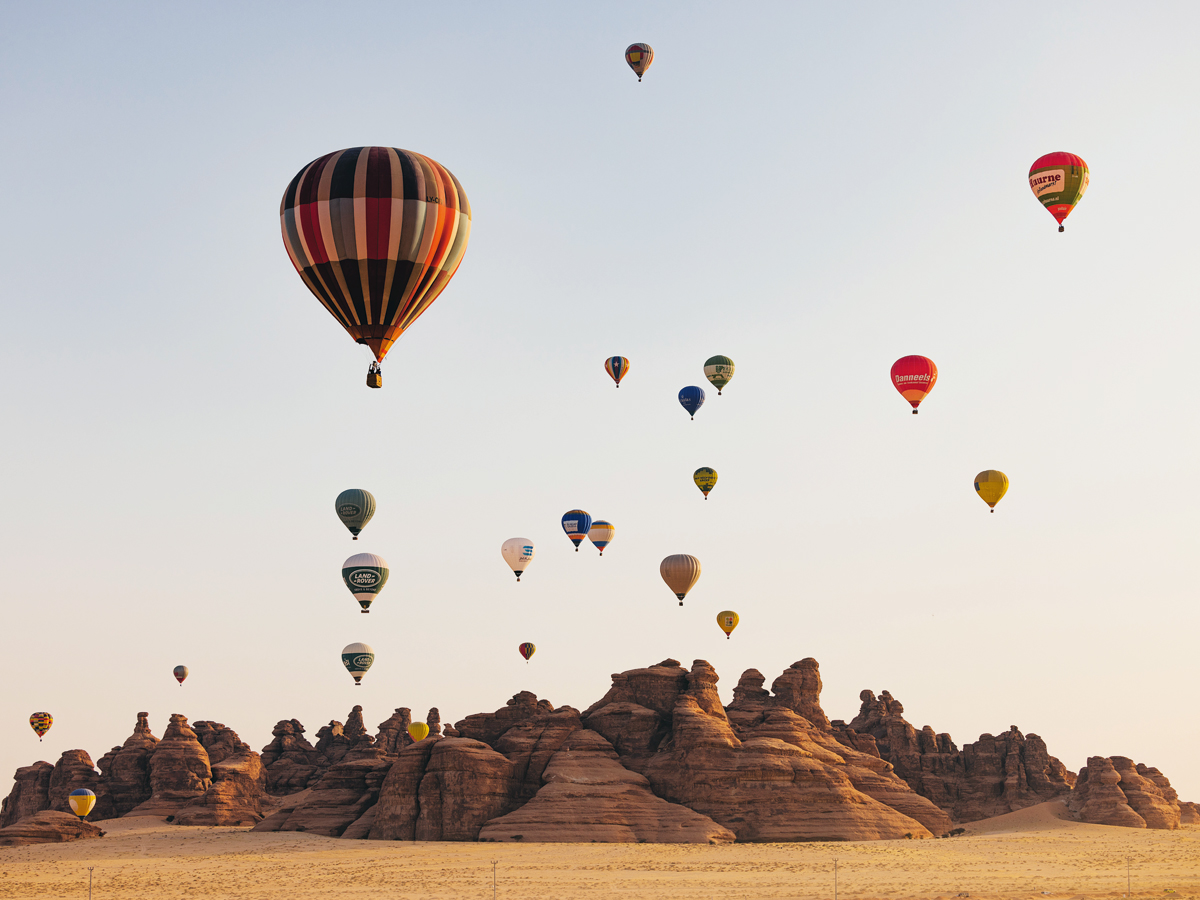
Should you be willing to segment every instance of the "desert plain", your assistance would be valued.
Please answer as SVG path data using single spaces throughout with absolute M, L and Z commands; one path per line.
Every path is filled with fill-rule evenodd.
M 1170 831 L 1094 825 L 1071 821 L 1060 800 L 970 824 L 963 835 L 945 839 L 712 845 L 353 841 L 296 833 L 251 833 L 245 827 L 180 827 L 157 817 L 129 817 L 104 822 L 104 838 L 0 849 L 0 899 L 87 897 L 88 867 L 92 867 L 95 900 L 164 900 L 178 898 L 229 898 L 233 900 L 305 900 L 357 893 L 374 898 L 491 898 L 495 860 L 497 898 L 664 900 L 678 898 L 789 900 L 833 898 L 835 859 L 840 898 L 1115 898 L 1125 896 L 1127 856 L 1133 897 L 1200 898 L 1200 825 Z

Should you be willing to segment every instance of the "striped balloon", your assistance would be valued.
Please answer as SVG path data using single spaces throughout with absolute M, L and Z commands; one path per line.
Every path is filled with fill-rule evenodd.
M 367 345 L 381 362 L 402 333 L 433 303 L 454 275 L 464 255 L 470 233 L 471 209 L 461 185 L 448 169 L 420 154 L 393 147 L 356 147 L 327 154 L 304 167 L 287 186 L 280 209 L 283 240 L 291 260 L 307 287 L 357 342 Z
M 699 579 L 701 572 L 700 561 L 695 557 L 688 554 L 674 554 L 663 559 L 660 565 L 660 575 L 671 590 L 677 597 L 681 607 L 685 597 Z
M 615 528 L 611 523 L 601 520 L 593 522 L 588 532 L 588 536 L 591 541 L 598 549 L 602 557 L 605 548 L 613 539 L 615 535 Z
M 732 378 L 735 372 L 735 366 L 731 358 L 721 355 L 717 355 L 706 360 L 704 366 L 704 374 L 711 384 L 718 388 L 718 395 L 720 396 L 723 388 Z
M 96 802 L 96 797 L 95 793 L 87 789 L 76 789 L 69 794 L 68 799 L 72 812 L 82 820 L 90 813 Z
M 519 645 L 519 652 L 528 663 L 529 660 L 536 651 L 536 646 L 531 642 L 524 642 Z
M 627 63 L 638 76 L 638 81 L 641 82 L 643 76 L 653 62 L 654 50 L 647 43 L 634 43 L 629 46 L 625 52 L 625 56 Z
M 46 712 L 36 712 L 30 716 L 29 721 L 31 727 L 39 737 L 39 742 L 51 727 L 53 723 L 53 719 L 52 715 Z
M 619 388 L 621 379 L 627 374 L 630 364 L 627 358 L 619 356 L 614 356 L 607 359 L 604 364 L 605 370 L 616 383 L 616 387 Z
M 569 511 L 562 516 L 561 523 L 563 530 L 575 546 L 575 550 L 578 552 L 579 545 L 587 536 L 592 523 L 591 517 L 586 511 L 579 509 Z
M 369 613 L 371 603 L 382 590 L 388 579 L 390 571 L 386 560 L 377 554 L 361 553 L 350 557 L 343 563 L 341 572 L 344 582 L 360 606 L 362 613 Z
M 188 668 L 182 665 L 178 665 L 173 668 L 172 673 L 181 686 L 188 676 L 189 672 Z
M 371 493 L 362 489 L 348 489 L 341 492 L 335 500 L 335 510 L 339 518 L 352 534 L 354 540 L 358 540 L 358 535 L 366 526 L 373 516 L 376 509 L 376 501 Z

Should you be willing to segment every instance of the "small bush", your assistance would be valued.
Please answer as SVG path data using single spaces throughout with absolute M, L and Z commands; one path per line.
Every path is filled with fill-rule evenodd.
M 905 833 L 904 838 L 909 840 L 913 839 L 913 834 L 911 833 Z
M 965 828 L 960 827 L 954 829 L 949 832 L 949 836 L 957 836 L 961 835 L 965 833 Z
M 523 834 L 515 834 L 511 836 L 514 841 L 519 841 L 523 840 Z

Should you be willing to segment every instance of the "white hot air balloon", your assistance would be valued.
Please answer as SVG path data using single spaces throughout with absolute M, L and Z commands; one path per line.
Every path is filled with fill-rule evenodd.
M 373 663 L 375 655 L 372 647 L 364 643 L 356 642 L 348 645 L 342 650 L 341 658 L 344 665 L 354 679 L 356 687 L 361 684 L 361 680 Z
M 531 540 L 521 537 L 517 537 L 505 541 L 502 546 L 501 551 L 504 559 L 514 572 L 519 583 L 521 575 L 531 562 L 534 556 L 534 546 Z
M 674 554 L 663 559 L 660 565 L 660 573 L 664 581 L 679 600 L 679 605 L 682 606 L 684 598 L 700 578 L 701 570 L 700 562 L 696 557 L 685 554 Z

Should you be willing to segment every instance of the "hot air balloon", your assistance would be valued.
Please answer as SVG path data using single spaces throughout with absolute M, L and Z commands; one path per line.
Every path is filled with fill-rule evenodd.
M 733 630 L 737 627 L 740 620 L 738 614 L 731 610 L 724 610 L 717 614 L 717 622 L 719 626 L 725 633 L 728 640 Z
M 914 355 L 904 357 L 896 361 L 891 368 L 891 379 L 895 389 L 911 404 L 913 415 L 918 414 L 918 406 L 936 383 L 938 375 L 936 366 L 931 359 L 921 356 Z
M 53 719 L 52 715 L 46 712 L 36 712 L 30 716 L 29 721 L 31 727 L 38 736 L 40 741 L 51 727 L 53 723 Z
M 604 366 L 605 370 L 614 381 L 619 389 L 620 382 L 627 373 L 629 369 L 630 364 L 627 358 L 619 356 L 614 356 L 605 360 Z
M 362 613 L 369 613 L 370 605 L 383 588 L 389 577 L 388 563 L 380 556 L 370 553 L 361 553 L 350 557 L 342 565 L 342 575 L 344 582 L 360 606 Z
M 979 496 L 990 506 L 992 514 L 996 505 L 1005 494 L 1009 485 L 1009 480 L 1005 474 L 997 470 L 987 470 L 979 473 L 975 478 L 974 486 Z
M 653 49 L 646 43 L 633 43 L 625 50 L 625 57 L 628 64 L 638 76 L 638 81 L 641 82 L 643 76 L 652 63 L 654 54 Z
M 701 572 L 701 566 L 699 561 L 696 557 L 685 554 L 676 554 L 664 558 L 660 564 L 660 574 L 667 585 L 677 597 L 681 607 L 685 597 L 699 579 Z
M 702 491 L 705 501 L 709 493 L 717 483 L 718 477 L 717 473 L 712 468 L 706 467 L 701 467 L 694 472 L 693 478 L 696 485 Z
M 536 646 L 531 642 L 524 642 L 519 645 L 519 652 L 528 663 L 529 660 L 536 651 Z
M 188 676 L 189 672 L 188 667 L 181 665 L 176 665 L 173 670 L 173 675 L 181 686 Z
M 408 727 L 408 733 L 412 739 L 416 742 L 423 740 L 429 735 L 430 729 L 427 723 L 421 722 L 413 722 Z
M 362 678 L 371 667 L 375 658 L 374 649 L 365 643 L 355 642 L 344 647 L 341 654 L 342 663 L 354 679 L 356 686 L 360 686 Z
M 340 493 L 335 501 L 335 509 L 339 518 L 352 534 L 354 540 L 358 540 L 358 535 L 372 518 L 376 508 L 375 498 L 368 491 L 360 489 L 348 489 Z
M 598 549 L 602 557 L 605 548 L 613 539 L 615 535 L 615 528 L 611 523 L 601 520 L 593 522 L 588 532 L 588 536 L 591 541 Z
M 562 529 L 573 543 L 577 553 L 580 544 L 587 536 L 593 520 L 588 513 L 580 509 L 573 509 L 564 514 L 561 520 Z
M 1053 216 L 1059 224 L 1058 232 L 1064 232 L 1063 222 L 1082 198 L 1088 187 L 1090 179 L 1088 167 L 1082 158 L 1072 153 L 1054 152 L 1041 157 L 1034 162 L 1029 171 L 1029 184 L 1036 197 Z
M 96 801 L 96 797 L 95 793 L 88 789 L 76 789 L 69 794 L 68 801 L 72 811 L 82 822 L 94 807 Z
M 306 165 L 288 184 L 280 208 L 282 237 L 290 259 L 306 286 L 354 339 L 370 348 L 375 357 L 368 374 L 368 386 L 381 387 L 380 366 L 395 341 L 438 297 L 454 275 L 465 253 L 471 226 L 471 208 L 459 181 L 445 167 L 420 154 L 393 147 L 356 147 L 327 154 Z
M 705 393 L 700 387 L 694 386 L 689 386 L 680 390 L 678 397 L 679 402 L 694 420 L 694 414 L 700 409 L 704 402 L 705 398 Z
M 518 583 L 521 575 L 531 562 L 534 556 L 534 549 L 533 542 L 526 538 L 517 537 L 506 540 L 503 544 L 501 550 L 503 557 L 515 573 Z
M 723 388 L 732 379 L 735 369 L 733 361 L 726 356 L 719 355 L 708 358 L 704 365 L 704 374 L 711 384 L 718 388 L 718 395 L 720 396 Z

